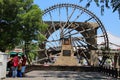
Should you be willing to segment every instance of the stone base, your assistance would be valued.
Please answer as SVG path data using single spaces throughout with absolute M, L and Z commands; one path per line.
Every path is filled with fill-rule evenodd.
M 68 56 L 70 57 L 66 56 L 59 56 L 53 65 L 64 66 L 77 66 L 78 64 L 78 62 L 76 58 L 74 57 L 76 56 L 70 56 L 72 57 Z

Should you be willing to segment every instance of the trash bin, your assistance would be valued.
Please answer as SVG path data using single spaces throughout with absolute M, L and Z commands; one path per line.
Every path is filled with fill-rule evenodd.
M 7 63 L 7 59 L 8 55 L 4 53 L 0 52 L 0 79 L 2 79 L 6 77 L 6 73 Z

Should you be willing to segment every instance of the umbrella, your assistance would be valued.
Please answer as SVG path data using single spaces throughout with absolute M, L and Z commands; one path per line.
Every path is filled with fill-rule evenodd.
M 15 52 L 11 52 L 8 54 L 13 55 L 18 54 Z
M 22 56 L 24 54 L 21 52 L 19 52 L 18 55 Z

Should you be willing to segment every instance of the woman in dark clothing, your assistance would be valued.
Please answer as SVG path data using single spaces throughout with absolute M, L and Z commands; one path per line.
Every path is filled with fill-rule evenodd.
M 7 63 L 7 71 L 9 71 L 7 75 L 7 77 L 12 77 L 12 68 L 13 62 L 12 61 L 13 57 L 10 57 L 9 61 Z

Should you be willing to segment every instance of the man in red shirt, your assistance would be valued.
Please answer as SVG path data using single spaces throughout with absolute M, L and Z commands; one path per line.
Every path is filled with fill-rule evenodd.
M 12 77 L 17 77 L 17 72 L 19 61 L 18 54 L 17 54 L 13 57 L 12 64 L 13 64 L 12 67 Z

